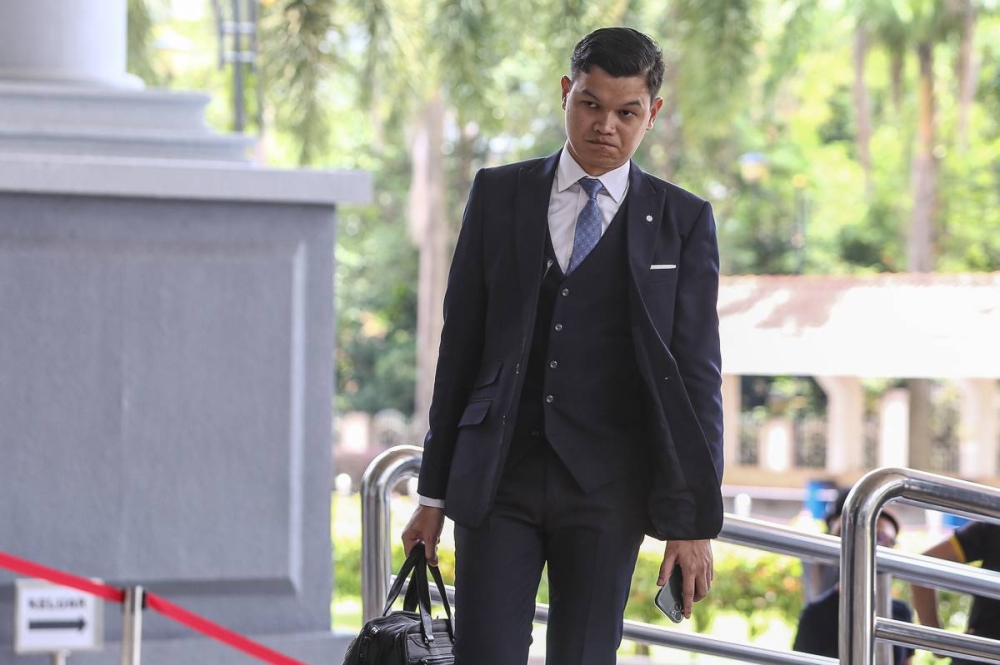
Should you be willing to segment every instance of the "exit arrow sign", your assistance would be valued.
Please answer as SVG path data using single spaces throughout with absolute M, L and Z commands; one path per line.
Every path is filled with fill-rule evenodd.
M 74 621 L 72 620 L 67 621 L 63 620 L 41 620 L 29 621 L 28 626 L 30 630 L 62 630 L 71 629 L 82 630 L 86 625 L 85 621 L 82 617 Z
M 16 653 L 48 653 L 99 650 L 103 647 L 103 602 L 98 598 L 84 592 L 35 579 L 20 579 L 16 581 L 14 648 Z

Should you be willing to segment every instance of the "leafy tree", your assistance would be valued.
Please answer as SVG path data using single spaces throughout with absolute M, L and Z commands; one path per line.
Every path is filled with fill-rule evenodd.
M 558 84 L 575 40 L 596 26 L 626 23 L 650 34 L 663 45 L 667 64 L 663 112 L 635 158 L 642 166 L 712 200 L 717 215 L 724 271 L 731 273 L 840 273 L 907 269 L 915 196 L 932 192 L 933 259 L 944 270 L 995 269 L 1000 265 L 1000 175 L 995 158 L 1000 146 L 1000 25 L 993 4 L 977 0 L 856 0 L 840 5 L 808 0 L 672 1 L 622 0 L 602 4 L 571 0 L 511 0 L 501 6 L 482 0 L 262 0 L 260 39 L 266 153 L 271 163 L 360 168 L 376 172 L 376 200 L 372 205 L 341 210 L 338 244 L 338 407 L 374 409 L 385 405 L 423 413 L 427 403 L 403 398 L 419 373 L 424 396 L 435 347 L 443 278 L 471 177 L 480 166 L 545 154 L 564 143 Z M 214 61 L 174 72 L 154 51 L 148 58 L 171 86 L 210 89 L 227 98 L 226 74 L 216 71 Z M 739 158 L 751 151 L 767 155 L 770 177 L 754 184 L 742 180 Z M 913 174 L 918 154 L 931 154 L 938 185 L 917 187 Z M 928 82 L 933 93 L 933 142 L 918 131 Z M 209 107 L 209 119 L 217 126 L 227 126 L 226 100 Z M 933 66 L 920 69 L 919 43 L 932 43 Z M 215 39 L 211 30 L 191 36 L 197 41 Z M 214 43 L 199 41 L 199 50 L 214 52 Z M 405 363 L 421 357 L 420 373 Z M 419 297 L 417 284 L 431 285 Z

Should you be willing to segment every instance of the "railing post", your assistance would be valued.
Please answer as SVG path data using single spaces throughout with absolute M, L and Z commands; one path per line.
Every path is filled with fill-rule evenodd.
M 855 484 L 845 503 L 842 520 L 840 627 L 840 662 L 844 665 L 872 665 L 877 632 L 875 606 L 876 581 L 875 576 L 875 530 L 879 512 L 888 501 L 899 498 L 912 502 L 1000 523 L 1000 491 L 964 481 L 934 475 L 910 469 L 885 468 L 871 471 Z M 984 647 L 968 636 L 956 636 L 953 641 L 961 644 L 962 651 L 948 644 L 943 650 L 950 654 L 977 655 Z M 895 639 L 899 633 L 898 626 L 908 629 L 909 625 L 886 618 L 878 622 L 880 639 L 884 640 L 888 632 Z M 922 634 L 931 629 L 923 629 L 918 632 Z
M 876 591 L 875 565 L 876 543 L 875 537 L 878 514 L 883 505 L 898 494 L 906 477 L 895 469 L 881 469 L 865 475 L 852 489 L 847 498 L 842 516 L 840 624 L 840 663 L 847 665 L 872 665 L 875 652 L 874 625 L 876 613 L 875 599 Z
M 876 571 L 876 603 L 877 615 L 892 618 L 892 578 L 890 574 Z M 893 665 L 893 643 L 880 641 L 875 644 L 875 665 Z
M 366 470 L 361 480 L 361 503 L 362 535 L 361 556 L 362 620 L 367 621 L 379 615 L 386 600 L 391 567 L 392 542 L 390 504 L 390 491 L 401 479 L 416 475 L 419 471 L 422 449 L 415 446 L 396 446 L 377 456 Z
M 141 658 L 142 620 L 144 601 L 144 589 L 140 586 L 133 586 L 125 589 L 125 598 L 123 604 L 123 626 L 121 644 L 121 665 L 140 665 Z

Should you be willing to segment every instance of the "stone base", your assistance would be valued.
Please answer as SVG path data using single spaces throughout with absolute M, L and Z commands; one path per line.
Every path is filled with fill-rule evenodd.
M 204 110 L 210 98 L 206 94 L 163 90 L 121 89 L 4 81 L 0 79 L 0 153 L 14 153 L 219 160 L 224 161 L 246 161 L 248 150 L 254 141 L 253 137 L 235 134 L 219 134 L 209 128 L 204 119 Z

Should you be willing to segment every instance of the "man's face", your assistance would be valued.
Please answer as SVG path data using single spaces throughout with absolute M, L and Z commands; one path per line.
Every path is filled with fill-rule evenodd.
M 562 97 L 570 154 L 590 176 L 599 176 L 626 163 L 634 154 L 647 130 L 651 129 L 662 103 L 661 98 L 651 99 L 644 76 L 613 77 L 598 66 L 592 66 L 589 72 L 580 71 L 574 81 L 567 77 L 562 78 Z

